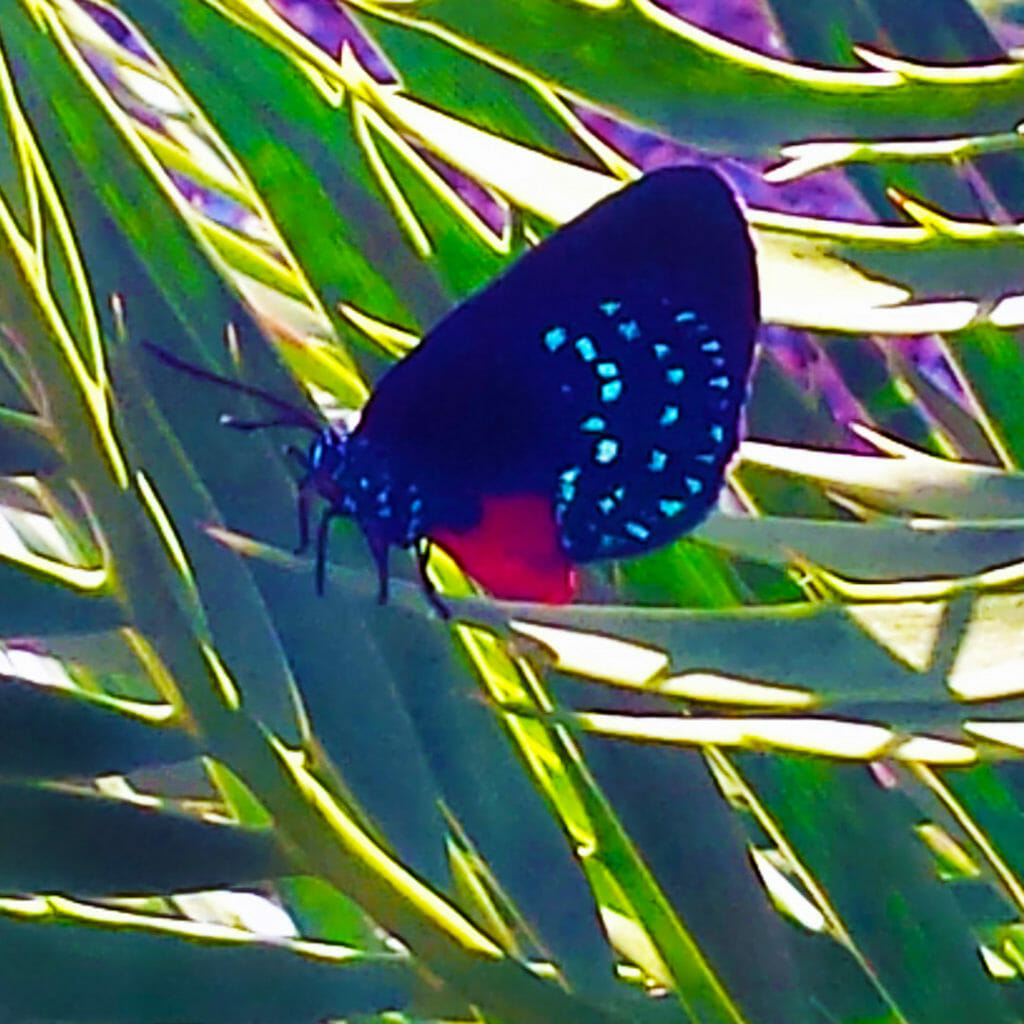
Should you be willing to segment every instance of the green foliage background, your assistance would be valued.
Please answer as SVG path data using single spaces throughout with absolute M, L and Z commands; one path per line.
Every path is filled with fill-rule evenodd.
M 771 3 L 786 60 L 728 41 L 645 0 L 349 3 L 361 43 L 328 54 L 260 0 L 0 0 L 0 1013 L 12 1021 L 145 1022 L 480 1020 L 509 1022 L 1010 1022 L 1024 1016 L 1024 726 L 1024 500 L 1021 348 L 1024 72 L 964 1 Z M 641 171 L 597 113 L 633 123 L 745 178 L 764 291 L 764 330 L 744 445 L 731 476 L 735 505 L 668 550 L 588 576 L 595 603 L 548 609 L 479 597 L 440 553 L 431 567 L 455 614 L 451 625 L 436 618 L 404 563 L 389 606 L 376 606 L 374 573 L 356 531 L 338 527 L 326 597 L 314 596 L 308 562 L 293 556 L 293 479 L 274 439 L 223 430 L 217 415 L 246 403 L 157 365 L 142 341 L 293 399 L 357 408 L 381 372 L 450 308 L 554 228 Z M 783 181 L 825 181 L 815 213 L 784 213 Z M 921 351 L 940 363 L 951 385 L 922 369 Z

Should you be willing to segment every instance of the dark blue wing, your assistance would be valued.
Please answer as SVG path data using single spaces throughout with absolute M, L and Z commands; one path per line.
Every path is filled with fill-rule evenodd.
M 662 544 L 697 524 L 715 501 L 726 465 L 736 446 L 738 421 L 752 358 L 758 299 L 752 247 L 743 216 L 730 190 L 714 172 L 694 167 L 659 170 L 613 195 L 552 235 L 492 284 L 446 317 L 413 353 L 384 376 L 366 408 L 359 430 L 427 488 L 447 496 L 447 526 L 469 526 L 476 521 L 482 497 L 521 493 L 550 495 L 564 548 L 575 561 L 637 553 Z

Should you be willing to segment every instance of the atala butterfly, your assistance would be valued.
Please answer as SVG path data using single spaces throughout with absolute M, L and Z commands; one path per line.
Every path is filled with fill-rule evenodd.
M 354 429 L 349 432 L 257 389 L 209 373 L 150 346 L 163 360 L 200 378 L 236 388 L 273 405 L 281 415 L 271 421 L 227 423 L 242 429 L 291 424 L 313 431 L 298 489 L 302 549 L 308 546 L 311 498 L 324 500 L 316 536 L 316 580 L 322 591 L 330 523 L 336 517 L 351 517 L 363 531 L 378 567 L 381 602 L 387 598 L 389 548 L 416 548 L 422 567 L 428 542 L 448 549 L 470 575 L 497 597 L 554 603 L 570 601 L 575 590 L 574 564 L 639 555 L 668 543 L 698 525 L 715 503 L 738 440 L 738 427 L 753 355 L 759 300 L 753 248 L 741 209 L 729 187 L 711 170 L 689 167 L 658 170 L 623 188 L 557 231 L 429 331 L 416 349 L 382 376 Z

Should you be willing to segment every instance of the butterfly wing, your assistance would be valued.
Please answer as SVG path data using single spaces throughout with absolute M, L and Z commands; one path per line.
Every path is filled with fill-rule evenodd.
M 505 495 L 535 495 L 549 499 L 560 546 L 571 561 L 635 554 L 665 543 L 695 525 L 714 503 L 737 439 L 738 421 L 752 358 L 758 299 L 753 253 L 744 218 L 730 190 L 715 173 L 695 167 L 658 171 L 614 194 L 551 236 L 498 279 L 443 320 L 413 353 L 382 378 L 364 413 L 359 431 L 397 460 L 441 503 L 439 529 L 465 534 L 481 526 L 489 499 Z

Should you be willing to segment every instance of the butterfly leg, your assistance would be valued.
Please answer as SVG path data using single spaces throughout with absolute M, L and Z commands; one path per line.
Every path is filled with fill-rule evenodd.
M 310 516 L 310 506 L 309 481 L 307 477 L 298 484 L 297 495 L 298 543 L 294 554 L 300 554 L 308 550 L 310 538 L 309 524 Z
M 451 617 L 450 611 L 443 602 L 428 574 L 428 568 L 431 546 L 430 540 L 422 537 L 415 546 L 418 567 L 422 588 L 429 602 L 438 612 L 444 621 Z
M 325 583 L 326 563 L 330 521 L 338 515 L 333 508 L 327 506 L 322 513 L 317 531 L 315 573 L 317 594 L 323 595 Z
M 389 592 L 389 551 L 390 545 L 385 541 L 380 541 L 368 538 L 372 554 L 377 567 L 379 584 L 378 591 L 378 603 L 382 605 L 387 603 Z

